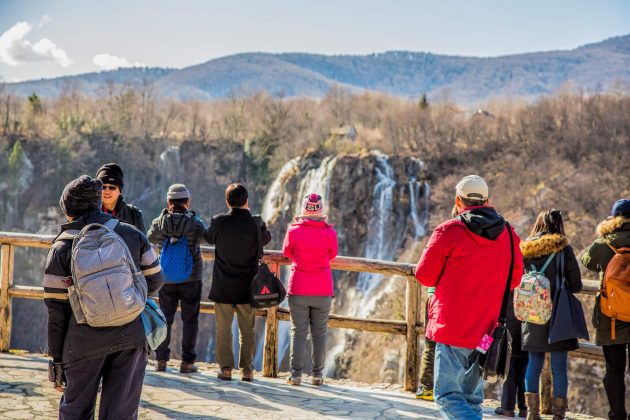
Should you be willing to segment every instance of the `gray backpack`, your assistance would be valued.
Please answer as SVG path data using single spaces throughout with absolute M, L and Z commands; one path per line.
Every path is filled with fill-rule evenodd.
M 57 239 L 72 239 L 71 263 L 72 283 L 68 288 L 69 300 L 77 323 L 89 325 L 93 327 L 108 327 L 125 325 L 136 319 L 144 309 L 148 293 L 146 280 L 141 272 L 137 270 L 131 254 L 126 244 L 120 236 L 114 232 L 118 220 L 112 219 L 104 224 L 89 224 L 80 231 L 70 230 L 63 232 Z

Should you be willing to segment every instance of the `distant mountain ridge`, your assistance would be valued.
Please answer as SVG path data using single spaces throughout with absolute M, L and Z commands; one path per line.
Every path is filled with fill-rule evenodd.
M 116 84 L 137 84 L 148 81 L 154 84 L 161 95 L 179 99 L 214 99 L 251 94 L 262 91 L 275 95 L 323 97 L 332 86 L 339 86 L 354 91 L 378 91 L 404 97 L 416 98 L 425 93 L 431 98 L 443 96 L 460 103 L 475 103 L 493 98 L 512 97 L 531 99 L 553 92 L 567 82 L 587 92 L 609 90 L 617 81 L 630 85 L 630 34 L 568 50 L 530 53 L 487 58 L 440 55 L 425 52 L 391 51 L 366 55 L 322 55 L 302 53 L 245 53 L 214 59 L 204 63 L 180 69 L 150 68 L 128 68 L 111 71 L 8 84 L 7 88 L 16 94 L 27 95 L 34 92 L 44 97 L 55 97 L 67 83 L 76 83 L 79 89 L 89 95 L 95 95 L 108 82 Z

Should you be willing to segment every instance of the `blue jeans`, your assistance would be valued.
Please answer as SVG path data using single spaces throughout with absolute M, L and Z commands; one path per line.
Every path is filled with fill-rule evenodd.
M 561 398 L 566 398 L 568 390 L 567 367 L 567 351 L 559 351 L 557 352 L 551 352 L 551 367 L 553 379 L 553 391 L 554 397 Z M 527 393 L 539 393 L 539 386 L 540 376 L 543 368 L 545 353 L 533 352 L 529 352 L 529 361 L 525 377 L 525 388 Z
M 480 375 L 480 368 L 476 362 L 469 366 L 468 357 L 474 350 L 437 343 L 435 351 L 434 382 L 434 393 L 435 401 L 443 418 L 448 419 L 482 419 L 481 403 L 483 402 L 483 382 Z

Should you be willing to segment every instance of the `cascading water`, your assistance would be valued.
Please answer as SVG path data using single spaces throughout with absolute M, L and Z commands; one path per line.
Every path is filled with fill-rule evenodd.
M 175 182 L 181 182 L 182 171 L 181 164 L 180 150 L 179 146 L 170 145 L 160 155 L 160 173 L 162 177 L 162 183 L 168 188 L 169 185 Z
M 393 206 L 393 191 L 396 184 L 394 177 L 394 173 L 387 156 L 378 154 L 376 158 L 376 167 L 375 169 L 377 182 L 374 188 L 373 199 L 374 220 L 368 225 L 368 236 L 365 254 L 365 258 L 384 260 L 393 260 L 397 248 L 391 246 L 391 241 L 388 235 L 391 235 L 390 229 Z M 369 294 L 372 289 L 377 285 L 378 274 L 370 273 L 360 273 L 357 285 L 358 290 L 364 294 Z
M 291 160 L 284 165 L 273 182 L 265 198 L 262 213 L 262 218 L 270 225 L 276 222 L 280 215 L 290 210 L 291 202 L 291 194 L 286 190 L 286 185 L 289 180 L 299 173 L 300 167 L 299 168 L 300 156 Z

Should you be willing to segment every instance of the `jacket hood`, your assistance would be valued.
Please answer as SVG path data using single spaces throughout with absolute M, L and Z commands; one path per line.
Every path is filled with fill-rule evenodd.
M 61 231 L 72 230 L 80 230 L 87 225 L 92 223 L 96 223 L 103 224 L 110 220 L 113 216 L 107 213 L 103 212 L 99 210 L 94 210 L 86 213 L 72 221 L 67 222 L 61 225 Z
M 569 243 L 568 239 L 566 236 L 559 234 L 545 234 L 540 236 L 529 238 L 521 242 L 520 245 L 521 251 L 525 259 L 534 259 L 562 251 Z
M 630 218 L 622 216 L 617 216 L 615 217 L 611 217 L 601 222 L 596 228 L 597 234 L 601 236 L 605 236 L 619 230 L 630 230 Z
M 170 212 L 165 208 L 160 215 L 159 226 L 162 231 L 168 236 L 173 237 L 178 237 L 186 234 L 193 226 L 193 219 L 196 213 L 190 210 L 185 213 Z
M 505 230 L 505 221 L 502 216 L 498 214 L 494 208 L 490 207 L 472 207 L 464 210 L 458 217 L 465 225 L 469 231 L 476 235 L 487 239 L 494 240 Z

